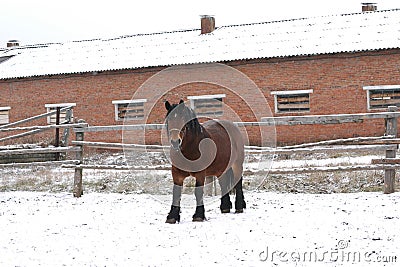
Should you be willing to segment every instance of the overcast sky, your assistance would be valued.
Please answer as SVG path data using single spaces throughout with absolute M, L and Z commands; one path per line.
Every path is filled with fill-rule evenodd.
M 177 30 L 199 28 L 200 24 L 200 15 L 216 15 L 216 27 L 227 25 L 257 22 L 325 15 L 361 12 L 361 0 L 301 0 L 240 0 L 146 0 L 142 1 L 128 0 L 57 0 L 1 0 L 0 5 L 0 47 L 5 47 L 8 40 L 16 39 L 21 41 L 21 45 L 55 42 L 63 42 L 88 39 L 115 37 L 140 33 L 148 33 Z M 400 8 L 400 0 L 377 0 L 378 10 Z

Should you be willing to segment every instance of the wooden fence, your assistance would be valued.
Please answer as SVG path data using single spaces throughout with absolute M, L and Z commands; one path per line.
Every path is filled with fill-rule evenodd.
M 320 115 L 304 116 L 276 117 L 263 118 L 258 122 L 237 122 L 238 127 L 251 126 L 296 125 L 317 124 L 333 124 L 361 122 L 368 119 L 385 119 L 385 135 L 381 137 L 362 137 L 322 141 L 320 142 L 275 148 L 247 146 L 246 153 L 281 154 L 303 153 L 353 151 L 385 151 L 385 159 L 377 159 L 367 165 L 343 166 L 318 167 L 275 169 L 268 170 L 269 174 L 307 173 L 322 172 L 347 171 L 378 170 L 384 170 L 384 194 L 394 193 L 395 183 L 395 170 L 400 167 L 400 160 L 396 159 L 396 152 L 400 141 L 397 137 L 397 119 L 400 115 L 396 107 L 389 107 L 389 111 L 385 112 L 354 114 Z M 112 149 L 160 150 L 167 148 L 163 146 L 97 142 L 89 142 L 84 140 L 85 134 L 94 132 L 147 130 L 162 129 L 164 125 L 158 124 L 119 125 L 105 126 L 89 126 L 82 121 L 74 124 L 24 127 L 14 128 L 9 127 L 21 123 L 21 121 L 0 127 L 0 131 L 27 130 L 32 134 L 41 131 L 51 129 L 66 129 L 73 128 L 75 133 L 75 141 L 71 141 L 73 146 L 56 148 L 36 149 L 29 152 L 22 150 L 2 153 L 32 153 L 45 151 L 60 152 L 75 152 L 75 160 L 65 161 L 34 163 L 28 163 L 32 165 L 59 164 L 65 168 L 75 168 L 73 193 L 75 197 L 80 197 L 83 192 L 82 181 L 83 169 L 143 170 L 157 170 L 170 168 L 158 167 L 102 165 L 85 165 L 83 159 L 84 147 L 94 147 Z M 26 136 L 25 133 L 1 139 L 0 141 Z M 27 166 L 20 162 L 19 164 L 4 164 L 0 167 L 15 166 Z M 40 116 L 48 116 L 55 113 L 51 112 Z M 351 147 L 342 145 L 354 145 Z
M 11 135 L 0 138 L 0 142 L 9 141 L 37 134 L 45 131 L 54 130 L 54 147 L 39 148 L 28 145 L 20 145 L 0 147 L 0 157 L 6 158 L 13 156 L 22 156 L 19 162 L 0 164 L 0 167 L 15 167 L 38 166 L 47 166 L 67 164 L 76 164 L 80 162 L 77 160 L 60 160 L 60 154 L 70 152 L 75 152 L 81 148 L 74 146 L 68 146 L 68 141 L 70 130 L 76 127 L 88 126 L 86 123 L 78 123 L 74 124 L 71 120 L 72 116 L 72 106 L 67 106 L 69 107 L 57 108 L 56 110 L 4 125 L 0 125 L 0 133 L 15 132 L 26 131 L 21 133 Z M 41 119 L 56 115 L 56 120 L 55 124 L 38 126 L 28 126 L 20 127 L 19 125 Z M 65 121 L 60 121 L 60 113 L 66 111 Z M 43 162 L 31 161 L 39 158 L 50 159 Z M 36 156 L 39 155 L 49 155 L 49 154 L 53 156 Z M 64 130 L 61 136 L 60 129 Z

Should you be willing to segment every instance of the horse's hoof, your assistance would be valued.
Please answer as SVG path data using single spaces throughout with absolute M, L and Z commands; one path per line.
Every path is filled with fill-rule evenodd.
M 170 224 L 174 224 L 178 222 L 180 221 L 178 221 L 174 218 L 170 218 L 166 220 L 166 223 Z
M 194 217 L 193 220 L 193 222 L 203 222 L 205 219 L 206 218 L 198 217 Z
M 230 213 L 230 209 L 221 209 L 221 213 L 226 214 L 226 213 Z
M 242 209 L 236 209 L 235 213 L 243 213 L 244 210 Z

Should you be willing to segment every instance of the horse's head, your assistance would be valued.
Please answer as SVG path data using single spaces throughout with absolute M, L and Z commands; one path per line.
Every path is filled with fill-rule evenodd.
M 197 121 L 195 114 L 190 108 L 185 105 L 183 100 L 180 100 L 179 104 L 170 104 L 167 100 L 165 103 L 165 107 L 167 111 L 166 120 L 166 124 L 168 136 L 170 142 L 173 149 L 178 150 L 181 148 L 182 141 L 186 131 L 189 123 L 196 119 Z

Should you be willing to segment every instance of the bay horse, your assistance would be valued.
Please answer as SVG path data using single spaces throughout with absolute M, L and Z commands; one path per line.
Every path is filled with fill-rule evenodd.
M 170 153 L 172 166 L 171 171 L 173 179 L 173 197 L 171 208 L 166 219 L 166 223 L 174 224 L 180 221 L 180 205 L 182 190 L 184 179 L 190 176 L 194 177 L 196 180 L 195 188 L 196 210 L 193 216 L 193 221 L 197 222 L 201 222 L 206 219 L 205 214 L 203 196 L 203 192 L 206 176 L 217 176 L 221 189 L 221 200 L 220 209 L 222 213 L 229 213 L 232 207 L 230 199 L 229 192 L 234 188 L 236 192 L 235 207 L 236 213 L 242 213 L 246 205 L 243 194 L 242 183 L 242 179 L 244 156 L 244 142 L 241 134 L 238 128 L 232 122 L 219 120 L 209 120 L 201 125 L 193 109 L 185 105 L 184 101 L 180 100 L 179 104 L 171 104 L 166 100 L 165 105 L 167 112 L 165 123 L 167 131 L 168 139 L 170 143 Z

